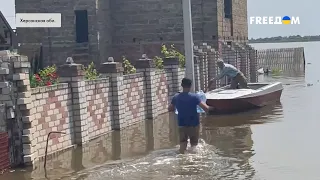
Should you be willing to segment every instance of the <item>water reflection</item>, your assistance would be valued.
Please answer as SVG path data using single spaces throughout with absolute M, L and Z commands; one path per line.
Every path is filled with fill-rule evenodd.
M 121 141 L 122 147 L 127 147 L 122 154 L 123 159 L 133 154 L 136 158 L 132 159 L 122 160 L 114 163 L 113 166 L 106 164 L 94 170 L 87 171 L 82 173 L 89 174 L 88 178 L 105 179 L 103 178 L 114 179 L 160 179 L 213 179 L 252 179 L 255 175 L 255 170 L 250 163 L 250 158 L 255 154 L 252 148 L 253 142 L 251 136 L 252 133 L 250 127 L 253 124 L 270 123 L 282 116 L 282 104 L 273 104 L 275 105 L 245 113 L 228 116 L 211 116 L 207 117 L 202 120 L 202 139 L 197 154 L 180 155 L 176 154 L 176 150 L 177 146 L 171 147 L 177 144 L 177 128 L 175 120 L 172 118 L 164 117 L 154 121 L 147 121 L 139 127 L 128 130 L 122 133 L 128 133 L 130 136 L 123 134 Z M 149 145 L 153 143 L 155 151 L 147 153 L 150 149 Z M 137 155 L 141 155 L 146 152 L 145 156 L 137 157 Z M 151 134 L 153 134 L 153 138 L 150 138 Z M 132 137 L 132 139 L 128 138 L 123 137 Z M 149 130 L 153 127 L 152 131 Z
M 88 173 L 78 173 L 86 169 L 100 169 L 101 164 L 109 167 L 120 166 L 126 162 L 128 158 L 133 157 L 137 158 L 144 156 L 155 149 L 160 149 L 172 147 L 177 143 L 177 134 L 175 121 L 170 121 L 170 116 L 173 115 L 166 114 L 155 120 L 148 120 L 138 123 L 120 131 L 114 131 L 104 136 L 94 140 L 84 146 L 65 151 L 54 157 L 48 158 L 46 171 L 44 170 L 42 161 L 35 164 L 33 168 L 29 168 L 21 170 L 19 169 L 11 173 L 8 173 L 0 177 L 0 179 L 14 179 L 25 180 L 34 179 L 38 180 L 47 179 L 69 179 L 76 174 L 78 179 L 84 178 L 90 175 L 90 176 L 94 174 Z
M 282 107 L 280 103 L 275 105 L 244 113 L 227 116 L 210 116 L 202 118 L 201 137 L 202 139 L 197 154 L 180 155 L 176 154 L 178 139 L 177 124 L 174 114 L 167 114 L 162 116 L 155 120 L 147 120 L 136 124 L 120 131 L 115 131 L 97 139 L 82 147 L 79 147 L 62 153 L 48 160 L 47 171 L 44 171 L 42 162 L 36 164 L 33 170 L 19 171 L 0 176 L 0 179 L 13 179 L 26 180 L 33 179 L 37 180 L 48 179 L 52 180 L 57 179 L 65 180 L 75 179 L 79 180 L 84 179 L 96 180 L 101 179 L 154 179 L 158 180 L 165 179 L 200 179 L 224 179 L 228 178 L 245 179 L 249 179 L 255 175 L 255 169 L 250 165 L 249 158 L 255 154 L 252 148 L 253 142 L 251 138 L 251 132 L 250 125 L 254 124 L 269 123 L 281 116 L 282 116 Z
M 261 82 L 272 82 L 279 81 L 285 84 L 290 80 L 304 81 L 305 79 L 305 72 L 303 71 L 288 70 L 280 73 L 270 74 L 262 74 L 258 75 L 258 81 Z
M 202 137 L 208 144 L 213 145 L 216 149 L 215 153 L 221 157 L 226 157 L 225 165 L 228 168 L 221 169 L 222 173 L 215 174 L 222 179 L 226 178 L 247 179 L 252 179 L 255 175 L 255 171 L 251 164 L 249 160 L 254 154 L 253 145 L 253 141 L 251 137 L 252 133 L 250 126 L 253 124 L 258 124 L 274 122 L 283 116 L 282 105 L 279 103 L 272 106 L 268 106 L 263 108 L 250 111 L 245 113 L 241 113 L 233 115 L 227 116 L 224 115 L 220 116 L 210 116 L 203 119 L 202 124 Z
M 282 106 L 280 102 L 271 106 L 267 106 L 260 109 L 257 109 L 242 113 L 226 116 L 209 116 L 203 119 L 202 124 L 202 136 L 205 141 L 209 144 L 213 145 L 220 151 L 216 152 L 220 155 L 228 157 L 238 157 L 244 152 L 251 152 L 253 143 L 251 136 L 252 133 L 250 127 L 252 124 L 256 124 L 269 123 L 279 120 L 283 115 Z

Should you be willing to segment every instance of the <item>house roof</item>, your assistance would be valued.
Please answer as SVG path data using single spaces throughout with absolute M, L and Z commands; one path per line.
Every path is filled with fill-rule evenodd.
M 7 28 L 11 31 L 13 31 L 10 25 L 0 10 L 0 18 L 4 23 Z

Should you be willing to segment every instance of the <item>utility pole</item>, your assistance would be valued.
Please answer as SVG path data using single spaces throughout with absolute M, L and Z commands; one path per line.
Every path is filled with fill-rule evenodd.
M 193 45 L 194 47 L 193 40 L 192 24 L 191 7 L 191 1 L 189 0 L 182 0 L 183 14 L 184 34 L 184 43 L 185 53 L 186 65 L 186 69 L 185 76 L 190 79 L 191 79 L 193 83 L 191 91 L 194 92 L 195 92 L 195 88 L 194 67 L 194 60 Z

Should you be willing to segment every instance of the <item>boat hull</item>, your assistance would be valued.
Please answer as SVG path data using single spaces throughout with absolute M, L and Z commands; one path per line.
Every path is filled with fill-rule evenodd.
M 214 108 L 215 109 L 209 113 L 211 113 L 215 114 L 234 113 L 246 111 L 252 109 L 258 108 L 272 104 L 280 101 L 283 89 L 278 89 L 278 90 L 268 93 L 255 96 L 239 98 L 231 99 L 207 99 L 206 103 L 210 106 Z

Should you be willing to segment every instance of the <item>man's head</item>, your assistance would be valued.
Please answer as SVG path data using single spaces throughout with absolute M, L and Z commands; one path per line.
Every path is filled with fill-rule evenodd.
M 217 66 L 221 69 L 225 66 L 224 63 L 224 62 L 220 57 L 217 61 Z
M 182 87 L 184 91 L 190 91 L 192 84 L 192 80 L 191 80 L 187 78 L 183 78 L 181 84 Z

